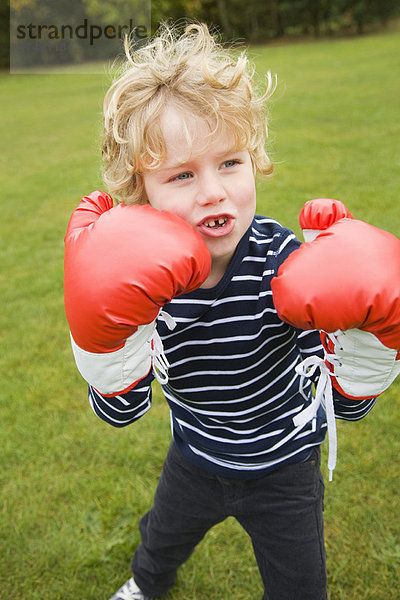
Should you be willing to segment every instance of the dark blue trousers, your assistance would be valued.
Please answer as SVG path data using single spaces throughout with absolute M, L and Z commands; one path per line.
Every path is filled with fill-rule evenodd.
M 144 593 L 152 597 L 162 597 L 175 582 L 178 567 L 186 560 L 209 529 L 229 516 L 235 517 L 251 538 L 255 554 L 265 589 L 263 600 L 326 600 L 326 576 L 323 525 L 323 500 L 324 486 L 320 468 L 320 449 L 316 447 L 308 461 L 283 467 L 258 479 L 242 480 L 225 478 L 211 474 L 195 466 L 183 457 L 172 441 L 159 481 L 152 508 L 142 519 L 139 525 L 142 541 L 132 560 L 132 570 L 137 583 Z

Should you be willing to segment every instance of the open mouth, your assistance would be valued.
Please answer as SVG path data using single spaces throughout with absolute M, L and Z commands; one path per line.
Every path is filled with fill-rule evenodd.
M 211 215 L 207 217 L 199 223 L 197 227 L 199 232 L 204 236 L 208 238 L 210 237 L 214 238 L 227 236 L 232 232 L 235 226 L 235 219 L 231 215 L 227 214 L 222 214 L 218 215 Z
M 212 218 L 203 222 L 203 225 L 208 228 L 213 229 L 217 229 L 227 224 L 228 218 L 226 215 L 225 217 L 221 217 L 217 219 Z

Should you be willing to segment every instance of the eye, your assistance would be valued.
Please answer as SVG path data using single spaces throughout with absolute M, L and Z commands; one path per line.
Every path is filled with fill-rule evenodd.
M 172 177 L 169 181 L 173 182 L 174 181 L 184 181 L 190 179 L 192 176 L 192 174 L 188 172 L 182 172 L 184 173 L 179 173 L 179 174 Z
M 226 161 L 222 164 L 223 169 L 224 168 L 231 168 L 239 164 L 241 164 L 241 161 L 237 159 L 230 159 Z

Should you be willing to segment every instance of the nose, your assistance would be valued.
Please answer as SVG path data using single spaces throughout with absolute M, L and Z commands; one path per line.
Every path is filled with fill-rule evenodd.
M 198 204 L 202 205 L 213 204 L 217 204 L 226 198 L 226 193 L 225 189 L 220 180 L 218 174 L 212 173 L 206 173 L 199 181 L 197 196 L 197 200 Z

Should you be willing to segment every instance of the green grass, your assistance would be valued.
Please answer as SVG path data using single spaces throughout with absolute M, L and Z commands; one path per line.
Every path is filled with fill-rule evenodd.
M 2 340 L 0 422 L 0 600 L 106 600 L 129 575 L 130 557 L 139 540 L 136 525 L 141 514 L 149 507 L 170 436 L 168 410 L 156 386 L 153 410 L 138 423 L 121 431 L 112 429 L 92 415 L 86 397 L 86 388 L 73 364 L 63 306 L 62 284 L 63 238 L 70 213 L 84 194 L 102 186 L 99 155 L 102 98 L 107 86 L 107 77 L 100 75 L 0 76 L 1 108 L 1 292 L 0 335 Z M 270 149 L 276 164 L 276 175 L 270 182 L 259 184 L 259 212 L 273 216 L 299 233 L 297 214 L 305 200 L 323 195 L 343 199 L 355 216 L 400 235 L 398 176 L 400 159 L 399 70 L 399 34 L 389 34 L 332 42 L 305 43 L 251 49 L 259 68 L 277 73 L 279 85 L 271 103 Z M 400 598 L 399 452 L 400 386 L 398 381 L 382 396 L 373 412 L 362 423 L 339 423 L 339 459 L 333 482 L 326 489 L 326 534 L 330 600 L 392 600 Z M 263 594 L 249 539 L 230 518 L 209 533 L 180 573 L 178 583 L 168 597 L 172 600 L 255 600 Z

